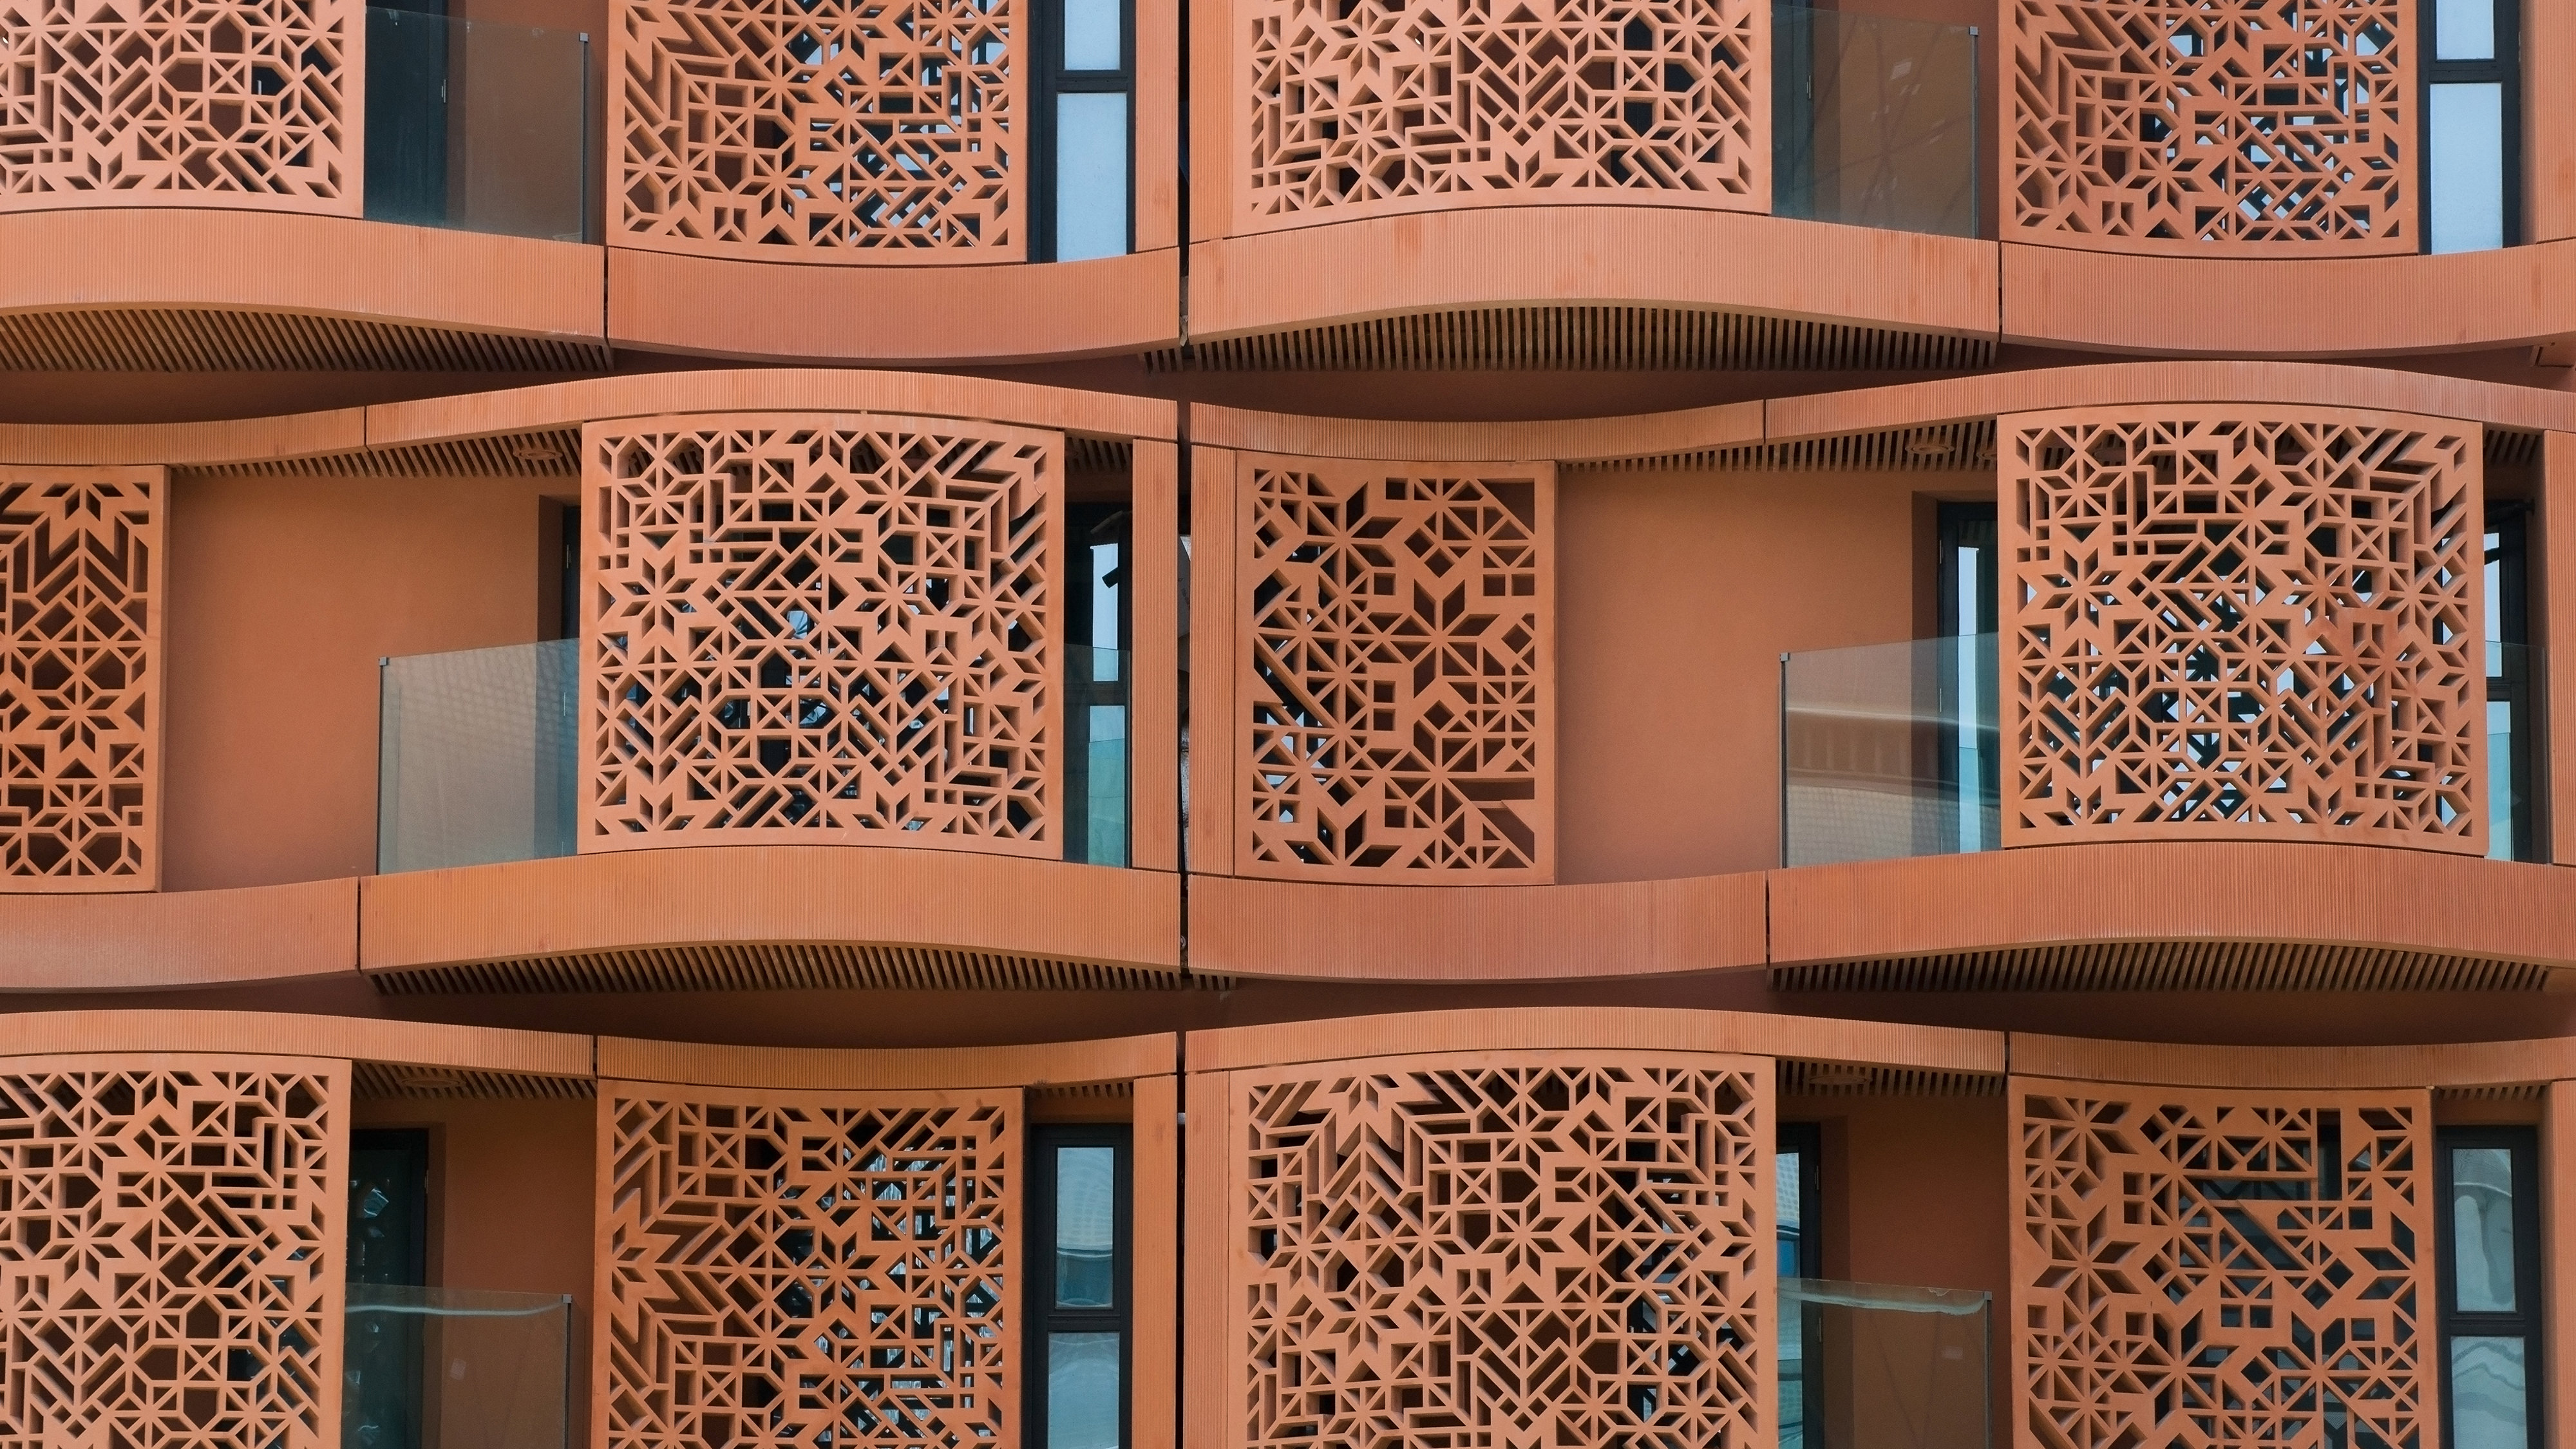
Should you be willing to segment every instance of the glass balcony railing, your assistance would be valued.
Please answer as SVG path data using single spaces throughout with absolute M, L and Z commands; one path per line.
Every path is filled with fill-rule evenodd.
M 385 659 L 381 662 L 377 871 L 387 873 L 563 856 L 575 853 L 579 768 L 579 641 L 561 641 Z M 1065 860 L 1123 867 L 1129 858 L 1129 656 L 1123 651 L 1071 646 L 1066 652 L 1064 788 Z
M 352 1283 L 348 1285 L 341 1444 L 347 1449 L 565 1449 L 570 1423 L 572 1298 L 561 1296 Z
M 2543 820 L 2544 785 L 2537 763 L 2545 748 L 2538 730 L 2545 687 L 2543 651 L 2539 647 L 2490 641 L 2486 642 L 2489 858 L 2537 862 L 2548 859 Z
M 367 12 L 364 214 L 369 219 L 423 226 L 571 241 L 586 240 L 592 165 L 588 144 L 590 41 L 589 36 L 370 5 Z
M 1121 867 L 1128 863 L 1129 737 L 1128 727 L 1130 660 L 1126 651 L 1076 646 L 1068 648 L 1066 706 L 1068 744 L 1064 766 L 1067 831 L 1066 860 Z
M 1783 860 L 1793 866 L 1999 849 L 2002 758 L 1997 721 L 1997 635 L 1986 634 L 1790 654 L 1782 659 Z
M 1989 1442 L 1991 1298 L 1983 1292 L 1789 1278 L 1780 1281 L 1779 1449 L 1984 1449 Z
M 577 640 L 560 641 L 386 659 L 380 670 L 379 834 L 377 870 L 386 873 L 570 855 L 575 849 L 579 656 Z
M 1978 84 L 1978 32 L 1972 27 L 1779 3 L 1774 8 L 1774 214 L 1876 228 L 1972 237 L 1979 231 L 1980 126 Z

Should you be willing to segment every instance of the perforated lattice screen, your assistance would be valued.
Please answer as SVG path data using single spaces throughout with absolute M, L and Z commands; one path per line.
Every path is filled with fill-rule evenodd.
M 580 849 L 607 850 L 719 840 L 868 841 L 1024 855 L 1060 855 L 1054 579 L 1060 565 L 1064 441 L 1058 433 L 890 417 L 763 415 L 661 419 L 648 424 L 594 425 L 585 443 L 589 569 L 584 678 L 589 784 L 581 806 Z
M 2425 1093 L 2199 1091 L 2016 1079 L 2011 1104 L 2020 1178 L 2013 1252 L 2019 1443 L 2085 1449 L 2152 1443 L 2188 1449 L 2325 1449 L 2338 1444 L 2430 1449 L 2433 1394 L 2424 1338 L 2433 1309 L 2429 1102 Z

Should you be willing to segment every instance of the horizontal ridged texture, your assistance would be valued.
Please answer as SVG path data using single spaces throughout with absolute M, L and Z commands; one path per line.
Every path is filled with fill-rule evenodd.
M 1991 418 L 1904 429 L 1756 443 L 1566 465 L 1566 472 L 1622 472 L 1673 469 L 1703 469 L 1768 471 L 1854 471 L 1865 470 L 1954 471 L 1992 468 L 1996 425 Z
M 595 372 L 609 367 L 607 351 L 601 344 L 284 313 L 191 309 L 118 308 L 0 314 L 0 371 L 205 372 L 289 370 Z
M 285 459 L 244 461 L 177 470 L 182 478 L 267 477 L 575 477 L 581 437 L 576 427 Z
M 2332 945 L 2244 942 L 2134 942 L 1906 957 L 1774 967 L 1768 973 L 1774 991 L 2442 991 L 2526 992 L 2543 990 L 2551 968 L 2533 963 Z
M 1496 308 L 1424 313 L 1193 343 L 1144 355 L 1148 372 L 1555 370 L 1586 371 L 1733 370 L 1975 370 L 1993 364 L 1996 338 L 1870 328 L 1730 312 L 1605 306 Z
M 1781 1096 L 2000 1096 L 2006 1080 L 2001 1075 L 1876 1066 L 1782 1058 L 1778 1064 L 1777 1090 Z
M 597 1096 L 593 1079 L 361 1061 L 354 1064 L 353 1094 L 360 1099 L 587 1099 Z
M 1028 956 L 928 949 L 820 944 L 761 944 L 579 953 L 369 973 L 381 993 L 391 996 L 728 990 L 878 989 L 883 990 L 1138 990 L 1231 989 L 1233 979 Z

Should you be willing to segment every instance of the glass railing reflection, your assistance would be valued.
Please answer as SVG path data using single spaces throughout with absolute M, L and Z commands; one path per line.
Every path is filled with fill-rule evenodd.
M 367 9 L 367 49 L 364 214 L 370 220 L 578 242 L 585 239 L 592 166 L 588 145 L 590 38 L 586 35 L 370 5 Z
M 1970 27 L 1793 4 L 1774 6 L 1774 214 L 1876 228 L 1970 237 L 1978 235 L 1980 133 L 1977 30 Z
M 378 872 L 385 873 L 563 856 L 575 853 L 579 643 L 560 641 L 386 659 L 381 666 Z
M 2000 848 L 2001 745 L 1997 725 L 1997 636 L 1986 634 L 1790 654 L 1782 660 L 1783 860 L 1793 866 L 1978 851 Z
M 1067 835 L 1066 860 L 1124 867 L 1128 862 L 1130 660 L 1126 651 L 1072 645 L 1067 649 L 1065 718 L 1068 743 L 1064 769 Z
M 1991 1297 L 1984 1292 L 1790 1278 L 1780 1280 L 1779 1399 L 1780 1449 L 1986 1449 L 1989 1430 Z
M 570 1359 L 572 1302 L 570 1297 L 462 1289 L 352 1284 L 347 1285 L 342 1427 L 343 1449 L 565 1449 L 574 1376 Z

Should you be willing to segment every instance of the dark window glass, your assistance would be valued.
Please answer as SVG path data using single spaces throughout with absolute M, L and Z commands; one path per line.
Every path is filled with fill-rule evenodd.
M 1065 740 L 1063 771 L 1067 826 L 1067 859 L 1094 864 L 1120 866 L 1127 864 L 1129 658 L 1132 611 L 1126 564 L 1130 550 L 1131 514 L 1124 504 L 1075 504 L 1066 510 L 1076 578 L 1066 595 Z
M 2485 646 L 2487 689 L 2489 856 L 2499 859 L 2539 861 L 2542 849 L 2542 751 L 2538 733 L 2539 660 L 2528 644 L 2527 568 L 2528 508 L 2520 502 L 2503 502 L 2489 506 L 2484 541 Z
M 1039 1126 L 1030 1133 L 1033 1169 L 1025 1205 L 1033 1241 L 1023 1337 L 1030 1359 L 1024 1380 L 1028 1443 L 1046 1449 L 1123 1449 L 1129 1438 L 1128 1392 L 1132 1314 L 1132 1132 L 1122 1125 Z
M 1823 1278 L 1821 1257 L 1821 1128 L 1815 1123 L 1785 1123 L 1778 1129 L 1775 1168 L 1775 1206 L 1779 1278 Z M 1801 1311 L 1801 1301 L 1783 1298 L 1780 1341 L 1779 1390 L 1780 1449 L 1807 1449 L 1806 1404 L 1821 1401 L 1816 1384 L 1825 1364 L 1816 1339 L 1822 1323 Z
M 1933 774 L 1944 797 L 1958 801 L 1956 837 L 1941 844 L 1962 853 L 2000 848 L 2002 754 L 1998 720 L 1997 618 L 1999 609 L 1998 514 L 1995 503 L 1945 503 L 1938 504 L 1937 615 L 1939 636 L 1946 642 L 1929 655 L 1937 721 Z
M 1133 249 L 1134 22 L 1131 0 L 1038 0 L 1034 13 L 1036 84 L 1033 98 L 1035 154 L 1041 162 L 1032 172 L 1032 260 L 1081 260 L 1126 254 Z
M 2529 1127 L 2455 1127 L 2436 1130 L 2436 1260 L 2445 1449 L 2533 1449 L 2542 1443 L 2542 1371 L 2537 1131 Z
M 426 1287 L 429 1141 L 426 1130 L 357 1130 L 350 1133 L 347 1281 L 358 1284 Z M 416 1449 L 420 1438 L 425 1320 L 415 1315 L 368 1314 L 353 1317 L 345 1344 L 343 1442 L 352 1449 Z
M 2520 240 L 2520 100 L 2518 0 L 2418 0 L 2423 31 L 2422 160 L 2424 250 L 2439 253 L 2495 249 Z

